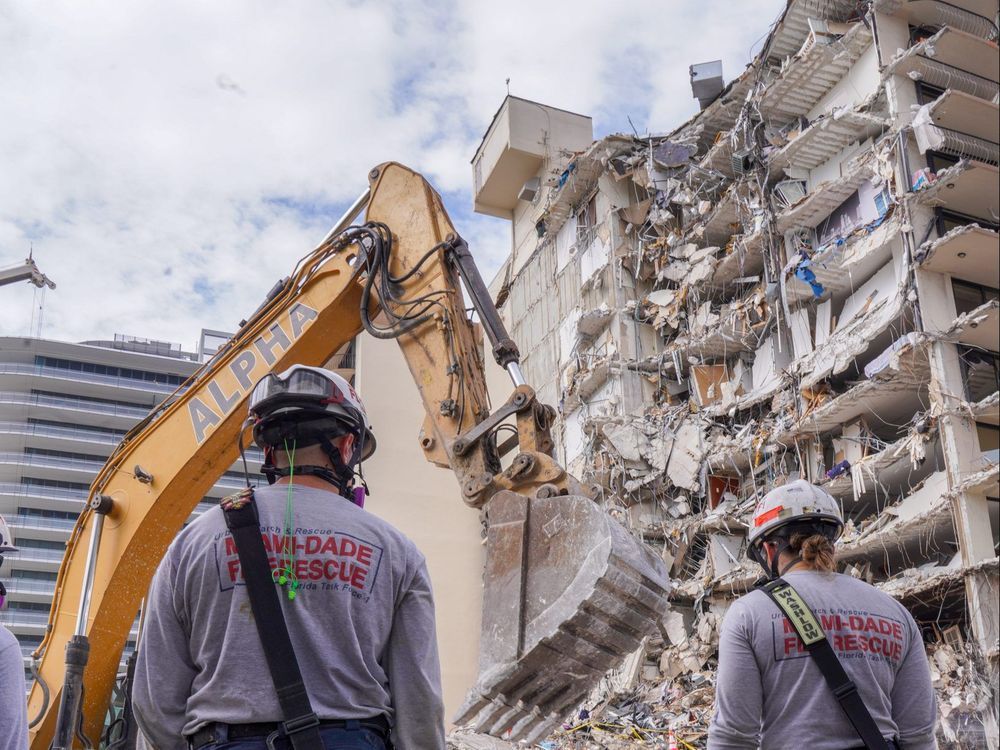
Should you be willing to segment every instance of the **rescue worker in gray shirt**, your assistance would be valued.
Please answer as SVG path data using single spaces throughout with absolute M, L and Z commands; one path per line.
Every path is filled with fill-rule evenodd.
M 424 558 L 410 540 L 386 522 L 362 510 L 365 488 L 355 488 L 355 466 L 372 454 L 376 443 L 359 397 L 343 378 L 328 370 L 297 365 L 280 375 L 268 375 L 255 386 L 250 401 L 254 440 L 265 452 L 263 472 L 272 485 L 254 491 L 265 548 L 295 654 L 325 748 L 390 748 L 390 737 L 397 750 L 443 750 L 444 724 L 432 594 Z M 285 749 L 292 747 L 281 725 L 282 713 L 249 602 L 238 552 L 220 507 L 210 509 L 184 529 L 172 543 L 152 582 L 145 625 L 138 651 L 133 696 L 135 714 L 143 733 L 158 750 Z
M 913 617 L 899 602 L 864 582 L 835 572 L 835 543 L 845 528 L 838 502 L 825 491 L 801 479 L 770 491 L 756 507 L 748 540 L 750 556 L 762 565 L 769 580 L 780 578 L 792 586 L 815 616 L 848 677 L 852 680 L 887 747 L 911 750 L 932 750 L 938 746 L 935 739 L 936 703 L 923 641 Z M 758 589 L 737 600 L 725 614 L 720 637 L 715 712 L 709 729 L 708 750 L 780 749 L 841 750 L 865 746 L 787 616 L 763 590 Z
M 28 746 L 28 738 L 26 688 L 23 661 L 20 647 L 16 639 L 7 628 L 0 624 L 0 750 L 26 750 Z M 4 554 L 17 551 L 6 521 L 0 516 L 0 565 Z M 0 581 L 0 609 L 3 605 L 7 590 Z

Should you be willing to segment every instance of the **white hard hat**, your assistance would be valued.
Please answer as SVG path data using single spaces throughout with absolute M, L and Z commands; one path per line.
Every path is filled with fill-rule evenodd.
M 19 551 L 13 546 L 14 542 L 9 526 L 2 516 L 0 516 L 0 554 L 7 552 Z
M 265 448 L 281 447 L 283 439 L 294 438 L 299 446 L 309 445 L 338 434 L 354 433 L 356 441 L 356 455 L 353 461 L 362 462 L 374 453 L 376 442 L 363 404 L 353 387 L 340 375 L 324 368 L 301 365 L 294 365 L 282 373 L 265 375 L 255 386 L 250 396 L 249 413 L 254 419 L 253 437 L 258 446 Z
M 806 522 L 813 522 L 819 525 L 830 524 L 833 542 L 843 533 L 844 523 L 839 504 L 829 493 L 805 480 L 800 479 L 770 490 L 757 505 L 754 511 L 748 542 L 751 547 L 764 541 L 778 530 L 791 523 Z

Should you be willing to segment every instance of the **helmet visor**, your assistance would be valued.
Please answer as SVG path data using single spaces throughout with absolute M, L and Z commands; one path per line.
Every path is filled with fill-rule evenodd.
M 273 374 L 269 374 L 260 380 L 251 394 L 249 407 L 251 411 L 258 411 L 260 407 L 270 400 L 280 396 L 301 396 L 313 399 L 329 399 L 335 403 L 344 400 L 342 395 L 334 382 L 317 372 L 305 369 L 299 369 L 292 372 L 287 379 L 282 379 Z

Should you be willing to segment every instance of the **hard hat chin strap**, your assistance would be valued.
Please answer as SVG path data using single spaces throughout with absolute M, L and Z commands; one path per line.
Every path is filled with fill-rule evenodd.
M 764 540 L 758 545 L 751 547 L 749 551 L 751 556 L 762 568 L 768 580 L 774 580 L 783 575 L 796 564 L 802 561 L 801 554 L 796 554 L 779 570 L 780 555 L 792 548 L 790 542 L 785 536 L 779 536 L 771 540 Z M 776 548 L 773 556 L 769 561 L 764 545 L 768 543 L 775 544 Z

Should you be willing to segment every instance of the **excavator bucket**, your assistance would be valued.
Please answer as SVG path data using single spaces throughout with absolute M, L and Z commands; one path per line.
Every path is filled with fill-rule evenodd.
M 664 563 L 586 496 L 529 497 L 506 490 L 495 495 L 487 505 L 488 531 L 479 679 L 456 717 L 456 722 L 495 736 L 536 742 L 548 735 L 603 677 L 650 634 L 668 607 L 669 579 Z

